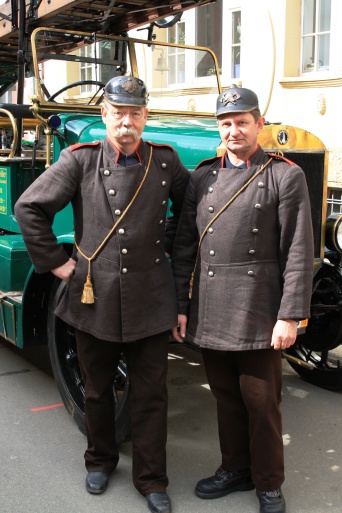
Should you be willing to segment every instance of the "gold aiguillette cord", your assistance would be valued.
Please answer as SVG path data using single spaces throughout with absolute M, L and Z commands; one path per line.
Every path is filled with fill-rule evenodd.
M 248 186 L 269 164 L 273 157 L 272 157 L 243 185 L 230 199 L 220 210 L 207 225 L 204 230 L 200 238 L 197 250 L 194 268 L 191 274 L 189 285 L 189 299 L 193 298 L 192 297 L 192 293 L 195 273 L 200 254 L 200 251 L 203 240 L 209 228 L 214 222 L 228 207 L 232 203 Z
M 79 247 L 75 240 L 75 246 L 80 254 L 88 261 L 88 272 L 81 299 L 81 302 L 85 304 L 92 304 L 95 302 L 92 283 L 91 278 L 91 262 L 98 254 L 107 242 L 116 229 L 119 224 L 125 216 L 137 197 L 147 177 L 150 167 L 152 158 L 153 149 L 151 145 L 150 149 L 150 153 L 148 162 L 144 176 L 141 182 L 132 199 L 126 208 L 123 212 L 119 219 L 114 225 L 110 231 L 102 242 L 98 247 L 94 253 L 89 257 L 86 256 Z

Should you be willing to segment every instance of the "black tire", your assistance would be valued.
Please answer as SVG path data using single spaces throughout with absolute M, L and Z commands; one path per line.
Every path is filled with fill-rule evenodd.
M 288 358 L 290 365 L 304 380 L 316 386 L 330 390 L 342 390 L 342 313 L 342 279 L 338 270 L 334 267 L 326 264 L 321 267 L 314 279 L 311 306 L 311 317 L 305 333 L 299 336 L 295 345 L 286 350 L 286 354 L 297 359 L 300 363 Z
M 342 390 L 342 369 L 340 366 L 340 355 L 334 353 L 334 351 L 330 351 L 326 353 L 322 352 L 315 352 L 309 351 L 304 347 L 297 343 L 296 345 L 286 350 L 287 354 L 312 365 L 312 368 L 307 368 L 290 360 L 288 362 L 301 378 L 311 384 L 327 390 L 336 391 Z
M 73 328 L 54 315 L 54 311 L 66 289 L 66 284 L 58 279 L 55 280 L 51 290 L 47 323 L 49 352 L 53 374 L 59 391 L 64 404 L 67 410 L 73 417 L 77 425 L 83 434 L 85 434 L 84 407 L 84 387 L 78 361 L 75 334 Z M 127 400 L 129 383 L 126 368 L 126 363 L 122 356 L 117 369 L 117 375 L 114 382 L 113 387 L 116 409 L 115 415 L 116 419 L 116 438 L 118 445 L 131 439 L 131 429 L 130 420 L 127 407 Z

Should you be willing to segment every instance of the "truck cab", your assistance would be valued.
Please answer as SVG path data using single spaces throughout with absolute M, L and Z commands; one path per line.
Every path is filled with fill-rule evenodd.
M 19 348 L 48 344 L 54 376 L 65 405 L 80 428 L 84 430 L 84 391 L 78 361 L 73 329 L 55 317 L 54 310 L 65 290 L 65 285 L 50 273 L 38 274 L 34 270 L 14 215 L 14 205 L 24 190 L 59 157 L 61 151 L 71 145 L 104 139 L 105 131 L 100 110 L 105 83 L 114 76 L 129 75 L 141 78 L 149 90 L 149 118 L 143 134 L 145 140 L 172 145 L 178 152 L 184 165 L 192 172 L 202 159 L 214 156 L 221 150 L 215 115 L 216 98 L 222 89 L 216 56 L 210 49 L 155 40 L 154 27 L 167 27 L 179 20 L 184 10 L 206 4 L 212 0 L 169 3 L 157 8 L 154 1 L 122 2 L 116 7 L 108 0 L 101 3 L 64 0 L 55 5 L 45 0 L 34 6 L 31 1 L 13 1 L 0 6 L 2 23 L 0 27 L 0 96 L 16 86 L 17 103 L 0 103 L 1 148 L 0 153 L 0 336 Z M 318 138 L 299 128 L 267 123 L 259 137 L 259 143 L 267 151 L 281 153 L 301 166 L 307 179 L 311 201 L 315 246 L 315 259 L 313 263 L 313 289 L 311 318 L 298 328 L 298 342 L 283 355 L 303 378 L 316 385 L 331 389 L 342 389 L 342 371 L 339 354 L 342 332 L 341 219 L 326 218 L 327 172 L 327 150 Z M 113 387 L 115 396 L 118 440 L 123 442 L 129 435 L 129 421 L 125 407 L 129 382 L 124 359 L 121 360 Z M 59 241 L 71 255 L 74 242 L 72 211 L 69 204 L 54 220 L 54 231 Z M 128 29 L 144 26 L 147 30 L 147 40 L 127 37 Z

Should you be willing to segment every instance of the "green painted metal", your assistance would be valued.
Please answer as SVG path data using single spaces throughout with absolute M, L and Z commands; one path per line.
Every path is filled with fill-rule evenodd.
M 20 348 L 24 347 L 23 333 L 22 326 L 22 307 L 21 298 L 17 300 L 16 298 L 3 298 L 0 304 L 0 335 L 8 341 Z
M 200 161 L 215 155 L 217 148 L 220 143 L 220 137 L 218 133 L 216 119 L 211 119 L 192 116 L 179 118 L 162 116 L 150 116 L 143 134 L 143 139 L 152 141 L 158 144 L 167 144 L 173 146 L 178 152 L 183 163 L 188 169 L 192 171 Z M 66 138 L 66 143 L 59 140 L 57 144 L 54 144 L 54 160 L 58 159 L 61 150 L 68 145 L 79 143 L 90 142 L 96 140 L 103 140 L 106 135 L 106 130 L 104 125 L 100 116 L 85 116 L 81 114 L 74 115 L 60 114 L 62 124 L 59 130 Z
M 5 235 L 0 238 L 0 290 L 5 292 L 12 291 L 19 291 L 23 290 L 27 275 L 32 265 L 32 264 L 27 252 L 26 247 L 20 234 L 16 235 Z
M 20 292 L 24 290 L 28 274 L 32 268 L 32 264 L 27 252 L 26 247 L 20 234 L 14 235 L 6 235 L 0 237 L 0 290 L 2 294 L 0 305 L 0 335 L 13 344 L 21 348 L 24 347 L 22 314 L 22 300 Z
M 4 230 L 12 232 L 19 233 L 20 231 L 14 216 L 14 206 L 18 198 L 24 191 L 44 170 L 44 162 L 38 162 L 32 171 L 32 161 L 28 158 L 14 158 L 0 163 L 0 227 Z
M 178 118 L 166 117 L 154 117 L 149 120 L 145 128 L 143 136 L 145 140 L 149 140 L 159 144 L 169 144 L 178 152 L 183 164 L 191 171 L 203 160 L 215 156 L 218 147 L 220 143 L 220 137 L 217 128 L 217 123 L 215 118 L 211 119 L 198 117 Z

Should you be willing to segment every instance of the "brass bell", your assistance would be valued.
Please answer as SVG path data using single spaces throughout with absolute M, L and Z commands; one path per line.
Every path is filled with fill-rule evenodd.
M 169 69 L 167 65 L 167 61 L 165 57 L 163 56 L 163 52 L 159 58 L 158 56 L 157 63 L 155 69 L 157 71 L 162 71 L 160 72 L 169 71 Z

